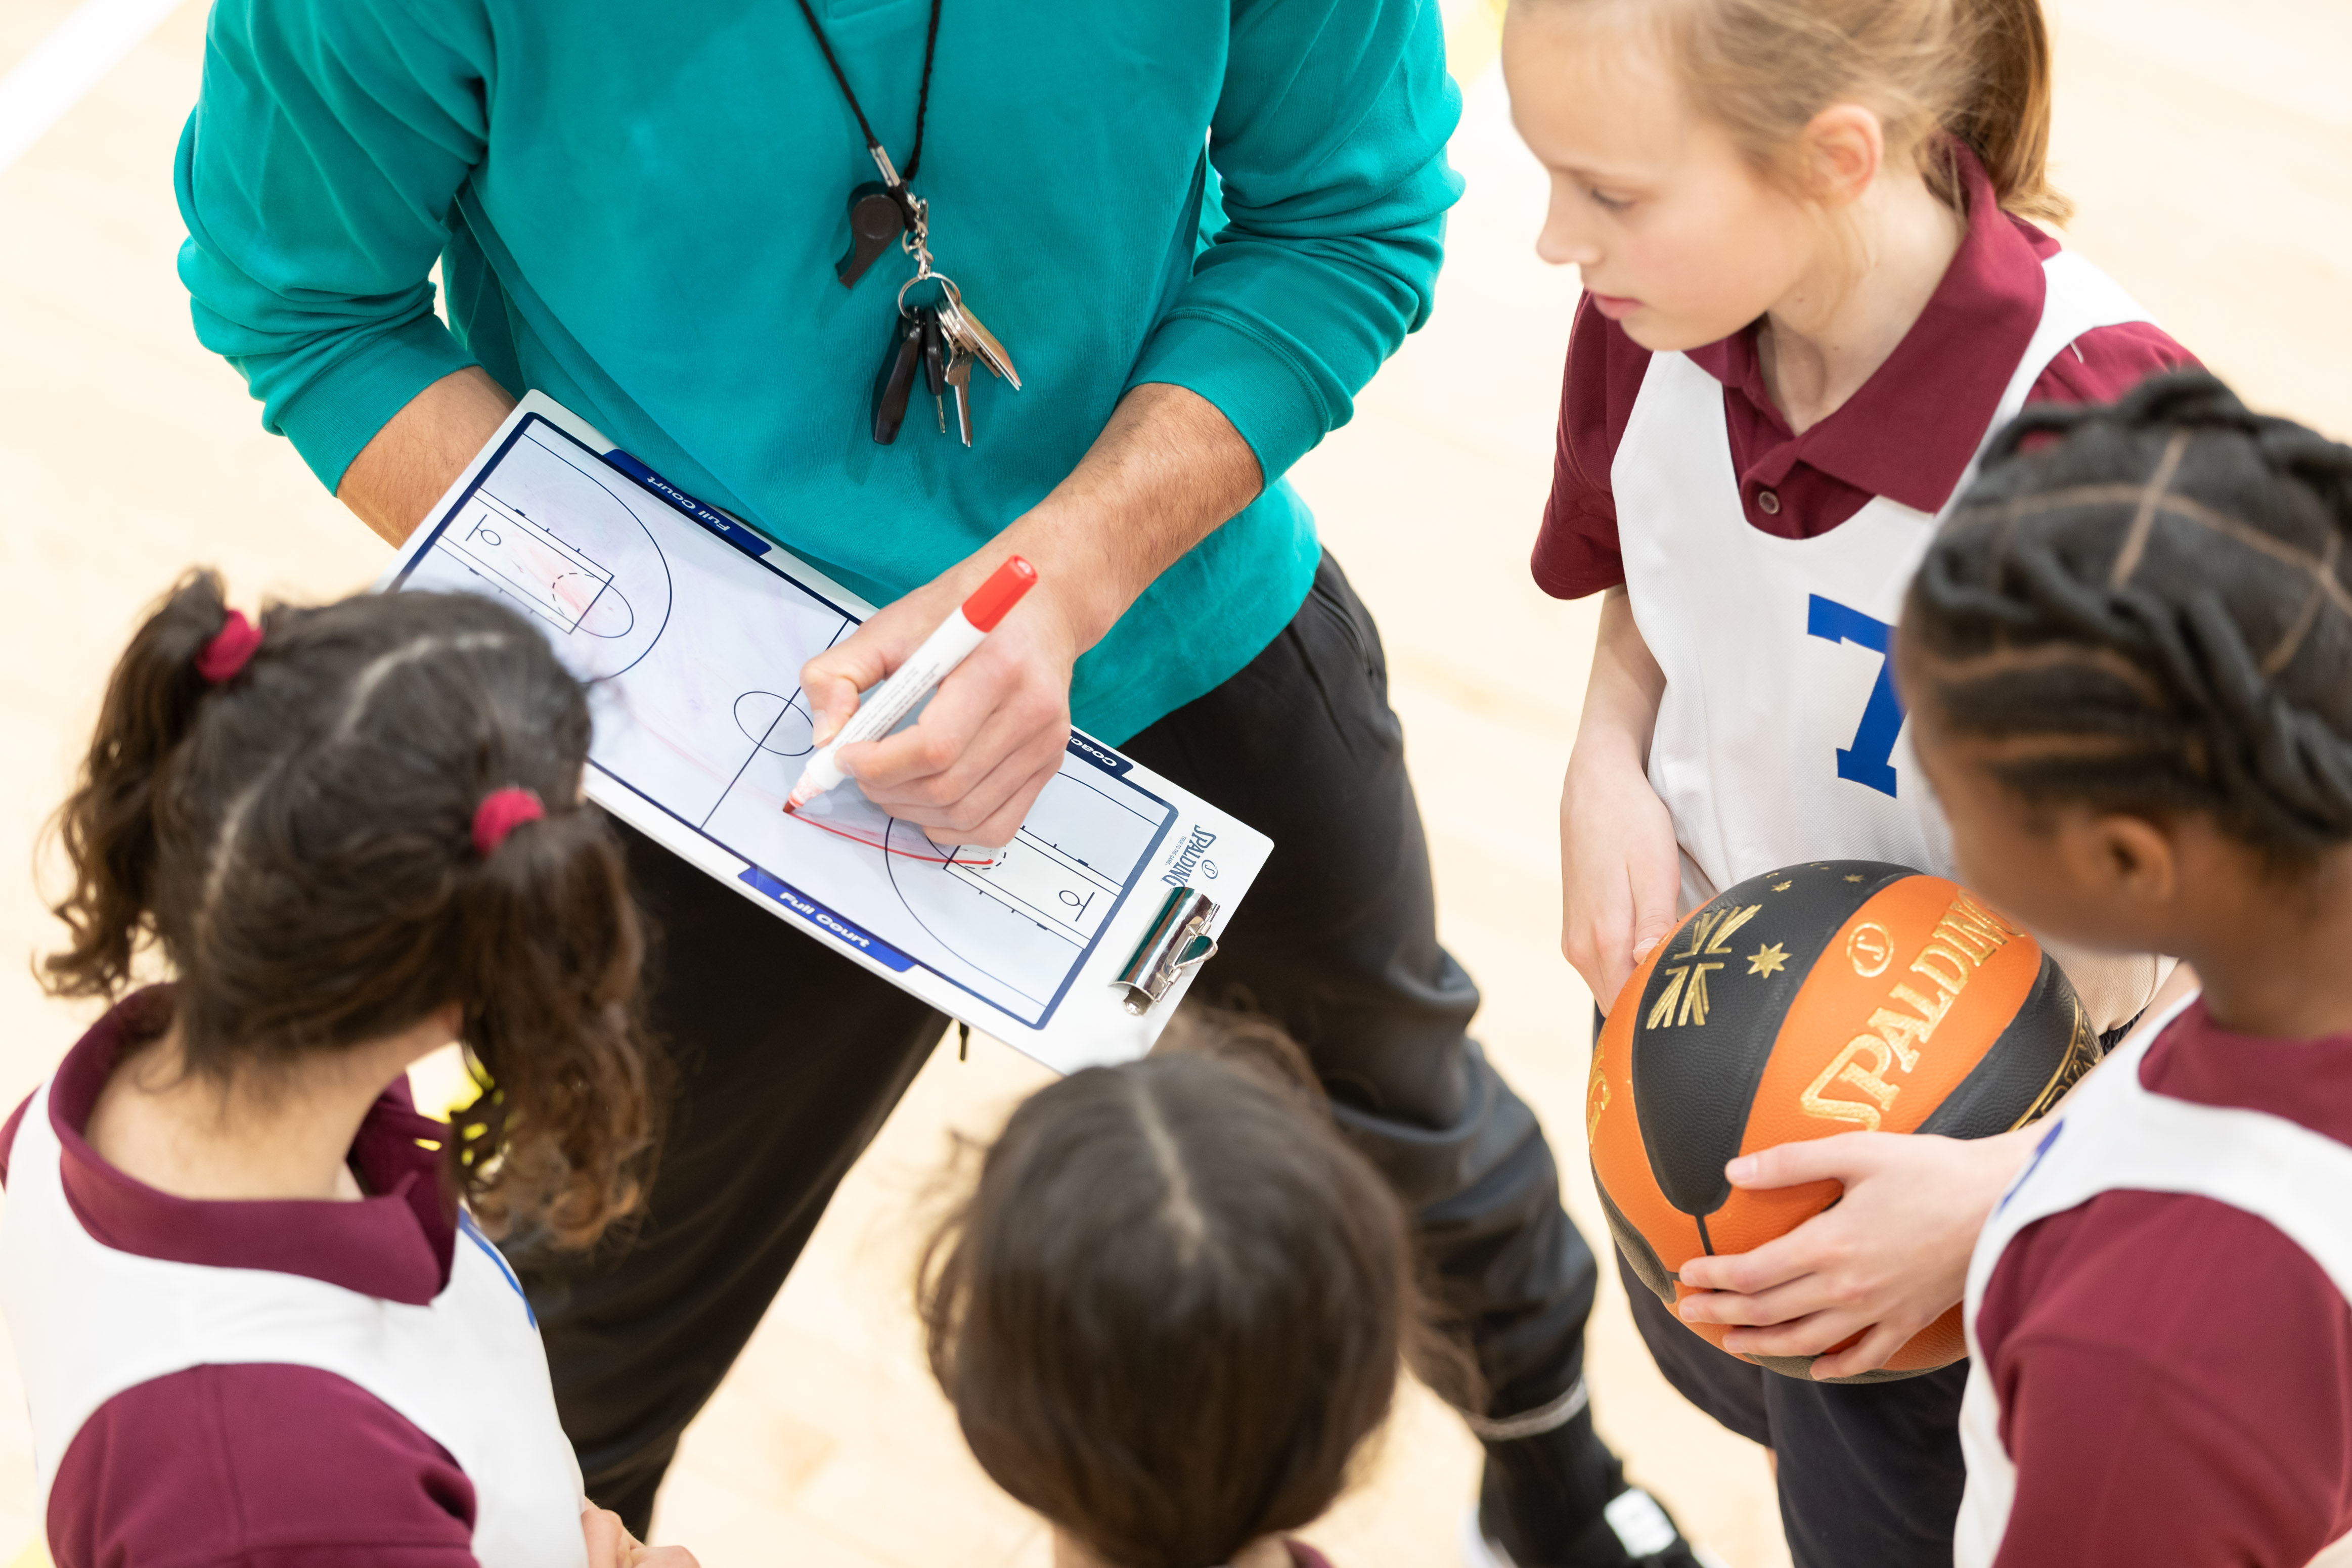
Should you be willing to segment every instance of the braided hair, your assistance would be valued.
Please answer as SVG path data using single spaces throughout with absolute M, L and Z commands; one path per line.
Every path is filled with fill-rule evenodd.
M 2200 811 L 2283 870 L 2352 839 L 2352 598 L 2343 545 L 2352 524 L 2352 450 L 2291 422 L 2250 413 L 2221 382 L 2200 371 L 2155 377 L 2112 406 L 2032 408 L 1989 448 L 1981 476 L 1939 533 L 1909 591 L 1901 628 L 1908 662 L 1953 733 L 1995 744 L 1992 774 L 2027 800 L 2154 813 Z

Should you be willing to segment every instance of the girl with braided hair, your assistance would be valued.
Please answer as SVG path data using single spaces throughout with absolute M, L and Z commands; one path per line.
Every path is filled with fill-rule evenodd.
M 2031 411 L 1990 450 L 1984 474 L 1933 544 L 1903 609 L 1897 656 L 1918 758 L 1948 808 L 1958 866 L 1970 885 L 2038 927 L 2098 950 L 2179 953 L 2204 988 L 2136 1030 L 2071 1097 L 1979 1240 L 1966 1283 L 1972 1364 L 1963 1423 L 1969 1469 L 1958 1568 L 2137 1568 L 2155 1563 L 2303 1568 L 2352 1525 L 2352 449 L 2245 409 L 2211 378 L 2190 374 L 2146 384 L 2112 409 Z
M 584 1247 L 638 1202 L 651 1154 L 657 1059 L 635 1017 L 642 939 L 613 831 L 579 796 L 591 726 L 583 691 L 520 615 L 475 596 L 367 595 L 318 607 L 272 606 L 257 623 L 226 608 L 215 576 L 193 573 L 146 618 L 113 672 L 94 740 L 58 824 L 75 883 L 57 910 L 71 939 L 44 965 L 51 992 L 113 1002 L 0 1131 L 0 1297 L 27 1396 L 49 1552 L 58 1568 L 120 1563 L 362 1564 L 692 1568 L 682 1551 L 649 1552 L 583 1500 L 579 1468 L 559 1423 L 536 1322 L 490 1235 Z M 454 1039 L 497 1086 L 447 1128 L 414 1110 L 404 1070 Z
M 1591 682 L 1562 794 L 1563 948 L 1603 1008 L 1677 917 L 1737 882 L 1796 862 L 1852 857 L 1950 873 L 1949 837 L 1911 754 L 1887 650 L 1906 581 L 1989 437 L 2030 402 L 2104 401 L 2189 358 L 2118 287 L 2033 224 L 2068 211 L 2045 177 L 2051 101 L 2049 43 L 2038 0 L 1512 0 L 1503 53 L 1517 125 L 1552 180 L 1540 255 L 1580 268 L 1585 292 L 1569 349 L 1554 486 L 1533 562 L 1538 584 L 1561 598 L 1605 593 Z M 1732 1163 L 1730 1180 L 1755 1188 L 1837 1179 L 1843 1200 L 1778 1241 L 1743 1255 L 1690 1260 L 1682 1317 L 1735 1326 L 1718 1353 L 1621 1266 L 1644 1341 L 1678 1390 L 1776 1455 L 1782 1521 L 1799 1568 L 1941 1568 L 1964 1479 L 1957 1430 L 1963 1367 L 1895 1382 L 1811 1382 L 1766 1372 L 1738 1355 L 1812 1356 L 1816 1379 L 1867 1378 L 1911 1334 L 1958 1302 L 1970 1242 L 2031 1144 L 1853 1134 L 1786 1145 Z M 2116 1032 L 2147 1006 L 2168 970 L 2163 959 L 2058 954 L 2101 1031 Z M 1490 1529 L 1490 1555 L 1539 1565 Z

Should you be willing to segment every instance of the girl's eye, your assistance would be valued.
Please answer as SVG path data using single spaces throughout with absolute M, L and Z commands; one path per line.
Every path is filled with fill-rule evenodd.
M 1587 187 L 1587 193 L 1591 201 L 1605 211 L 1615 213 L 1625 211 L 1632 204 L 1631 199 L 1613 196 L 1597 189 Z

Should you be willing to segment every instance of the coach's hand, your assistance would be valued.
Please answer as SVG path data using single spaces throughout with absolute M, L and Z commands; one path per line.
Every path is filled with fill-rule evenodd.
M 1039 582 L 940 686 L 918 722 L 884 739 L 843 747 L 837 760 L 870 800 L 941 844 L 1003 845 L 1011 841 L 1037 796 L 1060 766 L 1070 733 L 1069 688 L 1082 635 L 1042 563 Z M 800 674 L 820 746 L 832 737 L 856 711 L 858 693 L 884 680 L 1013 550 L 975 556 L 944 576 L 882 609 L 849 637 L 808 662 Z
M 1678 1272 L 1683 1282 L 1706 1293 L 1685 1298 L 1678 1310 L 1685 1322 L 1736 1325 L 1724 1338 L 1724 1349 L 1744 1354 L 1820 1357 L 1811 1366 L 1815 1378 L 1843 1377 L 1883 1367 L 1903 1343 L 1961 1301 L 1974 1241 L 2000 1196 L 2029 1157 L 2043 1129 L 2030 1127 L 1980 1140 L 1860 1132 L 1780 1145 L 1728 1162 L 1726 1174 L 1735 1186 L 1759 1191 L 1832 1179 L 1844 1185 L 1843 1200 L 1786 1235 L 1746 1253 L 1692 1259 Z M 1824 1354 L 1859 1333 L 1860 1340 L 1836 1354 Z
M 940 688 L 917 724 L 882 740 L 845 747 L 837 759 L 876 804 L 922 827 L 934 842 L 996 847 L 1008 843 L 1064 757 L 1070 730 L 1069 689 L 1076 659 L 1102 638 L 1163 570 L 1258 495 L 1263 480 L 1254 450 L 1215 405 L 1182 386 L 1146 382 L 1129 391 L 1075 471 L 1038 504 L 947 574 L 880 611 L 853 635 L 805 664 L 801 679 L 821 745 L 856 711 L 857 695 L 886 677 L 1011 554 L 1023 555 L 1038 571 L 1038 582 Z

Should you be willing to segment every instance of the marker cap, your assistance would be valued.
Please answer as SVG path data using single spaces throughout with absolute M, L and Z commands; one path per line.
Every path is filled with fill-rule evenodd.
M 1036 570 L 1024 559 L 1016 555 L 1010 558 L 963 602 L 961 612 L 975 630 L 984 633 L 992 631 L 1003 617 L 1037 581 Z

